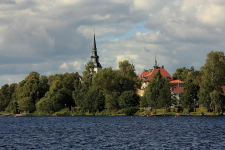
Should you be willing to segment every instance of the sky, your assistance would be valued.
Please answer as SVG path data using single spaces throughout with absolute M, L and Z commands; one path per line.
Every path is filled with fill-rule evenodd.
M 94 30 L 95 28 L 96 41 L 99 57 L 99 61 L 104 68 L 111 67 L 118 70 L 118 62 L 128 60 L 135 65 L 136 73 L 139 74 L 145 69 L 152 69 L 156 58 L 159 66 L 163 66 L 172 75 L 179 68 L 184 67 L 189 68 L 192 66 L 197 70 L 204 65 L 207 53 L 211 51 L 224 51 L 225 43 L 225 0 L 122 0 L 0 0 L 0 87 L 5 84 L 18 83 L 24 79 L 32 70 L 46 76 L 68 72 L 77 72 L 81 75 L 85 68 L 85 65 L 90 59 L 92 48 Z

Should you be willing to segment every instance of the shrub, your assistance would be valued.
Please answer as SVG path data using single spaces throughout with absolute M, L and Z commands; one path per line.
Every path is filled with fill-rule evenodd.
M 126 115 L 131 116 L 135 114 L 139 109 L 139 108 L 134 107 L 130 107 L 128 108 L 127 108 L 123 110 Z

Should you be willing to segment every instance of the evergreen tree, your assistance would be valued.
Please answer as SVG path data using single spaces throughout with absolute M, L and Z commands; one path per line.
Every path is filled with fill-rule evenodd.
M 155 109 L 156 111 L 156 108 L 167 107 L 171 105 L 171 95 L 170 86 L 167 79 L 162 77 L 160 73 L 160 71 L 158 71 L 154 76 L 152 80 L 151 80 L 146 88 L 146 90 L 143 97 L 144 97 L 143 100 L 144 98 L 147 102 L 149 107 L 151 107 Z

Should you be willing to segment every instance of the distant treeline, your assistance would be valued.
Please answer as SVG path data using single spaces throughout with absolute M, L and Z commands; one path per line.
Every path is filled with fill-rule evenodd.
M 185 82 L 183 91 L 180 95 L 179 100 L 174 97 L 169 95 L 168 89 L 169 85 L 165 84 L 167 83 L 161 79 L 162 77 L 158 74 L 154 75 L 157 76 L 149 83 L 144 95 L 141 99 L 141 107 L 163 108 L 167 108 L 172 105 L 176 105 L 179 107 L 185 108 L 189 113 L 194 108 L 199 106 L 207 109 L 207 112 L 212 112 L 216 114 L 222 114 L 224 110 L 225 106 L 225 97 L 224 93 L 225 89 L 225 59 L 224 52 L 212 51 L 207 54 L 207 58 L 205 64 L 200 69 L 200 71 L 195 71 L 193 66 L 189 70 L 185 67 L 179 68 L 176 71 L 172 76 L 176 78 Z M 171 99 L 168 98 L 171 97 Z
M 0 111 L 7 111 L 13 113 L 28 112 L 30 113 L 37 112 L 49 115 L 62 109 L 67 108 L 71 109 L 75 108 L 80 111 L 94 113 L 102 111 L 106 109 L 115 110 L 134 107 L 151 107 L 153 111 L 159 108 L 165 108 L 166 111 L 171 105 L 177 105 L 188 110 L 196 106 L 202 106 L 213 112 L 220 114 L 223 112 L 225 104 L 225 97 L 223 87 L 225 84 L 225 58 L 223 52 L 211 51 L 207 56 L 206 62 L 200 69 L 200 71 L 195 71 L 193 66 L 189 69 L 185 68 L 185 67 L 177 69 L 173 76 L 185 82 L 184 91 L 179 100 L 174 97 L 171 94 L 170 86 L 167 79 L 161 76 L 160 72 L 156 73 L 153 79 L 149 83 L 146 89 L 143 97 L 139 97 L 136 93 L 137 89 L 140 88 L 142 81 L 137 78 L 134 65 L 126 60 L 119 62 L 119 69 L 114 71 L 111 67 L 103 69 L 97 73 L 94 73 L 94 65 L 92 62 L 88 62 L 85 67 L 85 71 L 83 72 L 82 76 L 77 73 L 71 73 L 57 74 L 49 76 L 43 76 L 36 72 L 30 72 L 28 76 L 25 79 L 18 83 L 8 84 L 3 85 L 0 90 Z
M 36 72 L 30 72 L 28 76 L 23 80 L 20 83 L 6 84 L 0 88 L 0 111 L 7 111 L 13 113 L 29 112 L 30 113 L 34 112 L 34 111 L 49 115 L 62 109 L 67 108 L 71 109 L 75 107 L 80 110 L 93 113 L 102 111 L 104 109 L 118 109 L 135 106 L 139 105 L 140 97 L 136 93 L 136 89 L 139 87 L 140 83 L 137 78 L 134 65 L 125 60 L 126 61 L 119 62 L 119 69 L 114 71 L 111 67 L 103 69 L 98 73 L 94 73 L 94 64 L 90 62 L 86 64 L 86 70 L 84 71 L 82 76 L 77 73 L 70 73 L 58 74 L 52 75 L 47 77 Z

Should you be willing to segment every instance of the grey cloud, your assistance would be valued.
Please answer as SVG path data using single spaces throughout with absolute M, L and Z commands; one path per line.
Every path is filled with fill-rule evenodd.
M 70 72 L 77 72 L 81 73 L 84 69 L 84 64 L 90 59 L 93 36 L 93 28 L 96 28 L 96 34 L 98 53 L 102 66 L 117 68 L 117 62 L 121 59 L 126 58 L 133 62 L 136 68 L 138 74 L 144 69 L 150 69 L 154 64 L 155 54 L 156 54 L 159 65 L 163 65 L 172 75 L 176 69 L 184 66 L 188 68 L 193 65 L 197 70 L 203 64 L 206 58 L 206 54 L 212 50 L 217 51 L 224 50 L 225 22 L 223 15 L 225 5 L 224 1 L 212 1 L 208 0 L 204 1 L 184 0 L 179 1 L 173 0 L 167 0 L 163 1 L 153 0 L 149 1 L 143 0 L 109 0 L 105 1 L 101 0 L 79 0 L 75 1 L 67 0 L 63 1 L 59 0 L 51 1 L 44 0 L 24 1 L 0 0 L 0 16 L 1 20 L 0 25 L 0 70 L 1 68 L 0 78 L 5 79 L 0 81 L 2 85 L 11 81 L 17 82 L 24 77 L 31 71 L 36 71 L 44 75 L 48 75 L 57 73 Z M 132 29 L 134 24 L 141 22 L 146 22 L 144 27 L 148 29 L 148 33 L 141 31 L 134 33 L 129 37 L 123 36 Z M 214 10 L 211 15 L 206 8 L 210 10 Z

